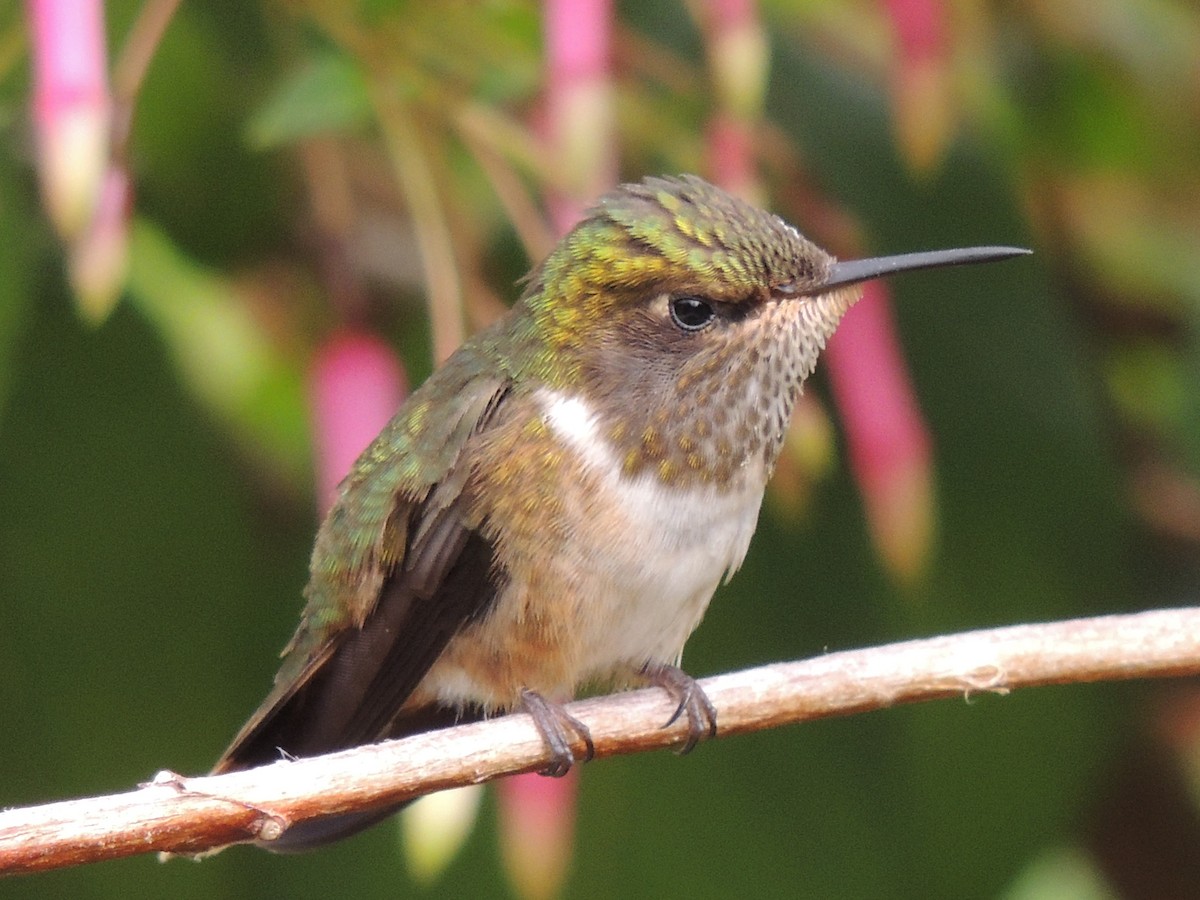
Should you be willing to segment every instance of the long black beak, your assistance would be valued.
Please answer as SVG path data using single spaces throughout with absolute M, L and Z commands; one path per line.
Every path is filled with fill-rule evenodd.
M 825 282 L 819 290 L 824 291 L 906 271 L 997 261 L 1033 253 L 1027 249 L 1011 247 L 973 247 L 938 251 L 922 252 L 838 262 L 833 265 Z

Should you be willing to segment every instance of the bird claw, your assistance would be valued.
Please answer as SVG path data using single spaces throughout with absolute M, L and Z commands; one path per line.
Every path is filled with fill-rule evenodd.
M 686 714 L 688 721 L 688 735 L 686 741 L 675 751 L 679 755 L 684 755 L 692 751 L 702 739 L 717 737 L 717 710 L 697 681 L 681 669 L 672 665 L 648 663 L 639 672 L 649 683 L 662 688 L 674 699 L 678 701 L 678 706 L 663 727 L 668 728 Z
M 531 690 L 522 690 L 521 695 L 522 707 L 532 718 L 550 754 L 550 761 L 540 774 L 552 777 L 564 777 L 576 762 L 588 762 L 595 757 L 595 747 L 588 727 L 558 704 Z M 577 757 L 571 746 L 569 731 L 583 741 L 585 752 L 582 758 Z

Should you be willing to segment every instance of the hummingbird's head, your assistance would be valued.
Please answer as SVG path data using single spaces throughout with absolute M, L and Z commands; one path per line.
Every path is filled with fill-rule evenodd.
M 653 178 L 620 187 L 601 198 L 532 275 L 526 295 L 552 344 L 562 348 L 594 338 L 598 327 L 640 315 L 659 298 L 675 299 L 676 330 L 695 335 L 713 328 L 705 340 L 712 344 L 724 321 L 742 320 L 772 301 L 805 295 L 822 287 L 835 260 L 786 222 L 692 175 Z M 701 299 L 714 309 L 705 326 L 698 326 L 703 314 Z M 673 304 L 661 303 L 669 320 Z
M 664 483 L 725 483 L 736 478 L 767 477 L 781 448 L 794 401 L 842 316 L 860 295 L 859 282 L 901 271 L 1004 259 L 1030 251 L 1005 247 L 980 247 L 838 262 L 781 219 L 690 175 L 625 185 L 604 196 L 531 275 L 508 332 L 520 348 L 509 356 L 533 381 L 569 394 L 587 409 L 629 475 L 653 473 Z
M 542 355 L 547 382 L 585 395 L 631 473 L 652 468 L 665 481 L 724 481 L 755 459 L 769 472 L 780 447 L 795 398 L 838 320 L 857 297 L 856 288 L 823 289 L 836 261 L 784 221 L 691 175 L 674 178 L 650 178 L 606 194 L 533 273 L 522 301 L 524 314 L 547 351 Z

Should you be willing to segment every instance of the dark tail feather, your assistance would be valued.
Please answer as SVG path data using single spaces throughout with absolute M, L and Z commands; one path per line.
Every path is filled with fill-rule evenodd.
M 337 814 L 308 820 L 291 825 L 278 839 L 271 841 L 256 841 L 255 845 L 270 851 L 283 854 L 299 853 L 315 849 L 351 836 L 390 817 L 413 801 L 409 800 L 388 807 L 360 812 Z M 476 711 L 463 711 L 441 706 L 427 706 L 408 713 L 393 724 L 387 739 L 396 739 L 476 720 L 481 717 Z M 232 771 L 248 767 L 235 758 L 225 760 L 220 771 Z
M 299 822 L 289 828 L 277 840 L 255 842 L 256 846 L 280 854 L 293 854 L 307 852 L 341 840 L 373 826 L 397 813 L 412 801 L 406 802 L 379 810 L 333 815 Z

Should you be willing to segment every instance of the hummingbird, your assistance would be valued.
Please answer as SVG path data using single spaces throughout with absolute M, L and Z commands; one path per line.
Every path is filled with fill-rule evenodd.
M 588 729 L 560 705 L 584 686 L 659 686 L 669 693 L 689 728 L 683 752 L 717 731 L 717 713 L 697 682 L 679 668 L 684 643 L 699 623 L 716 589 L 738 569 L 748 551 L 766 486 L 786 437 L 791 411 L 826 342 L 868 279 L 903 271 L 1004 259 L 1030 251 L 1006 247 L 978 247 L 842 262 L 822 250 L 785 221 L 689 174 L 623 185 L 604 196 L 527 277 L 522 294 L 503 319 L 472 337 L 410 397 L 355 463 L 316 535 L 302 619 L 283 656 L 273 689 L 217 762 L 214 774 L 396 738 L 508 711 L 529 712 L 548 746 L 547 774 L 560 775 L 594 751 Z M 394 808 L 296 823 L 266 847 L 279 851 L 305 850 L 343 837 L 392 814 Z

